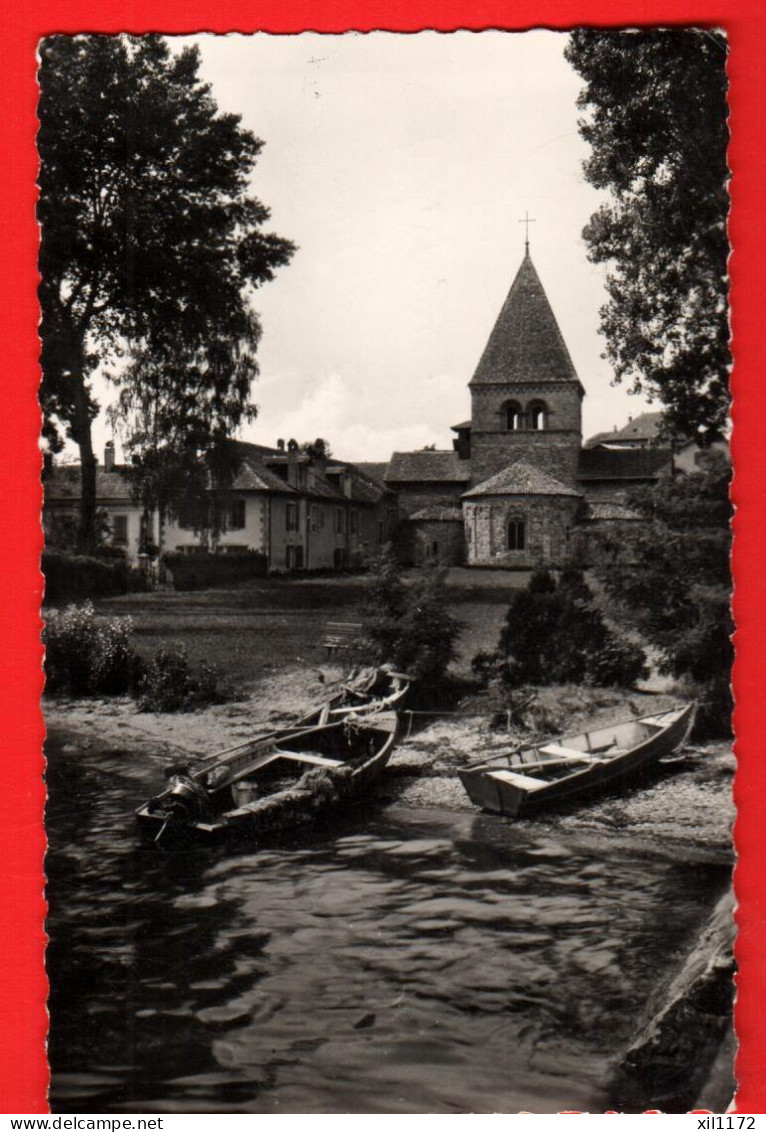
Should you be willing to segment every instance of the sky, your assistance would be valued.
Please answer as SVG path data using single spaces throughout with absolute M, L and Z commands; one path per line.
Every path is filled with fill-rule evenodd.
M 452 446 L 450 426 L 470 416 L 469 381 L 524 254 L 525 214 L 535 219 L 529 226 L 530 252 L 586 391 L 583 407 L 583 436 L 622 425 L 647 407 L 645 401 L 613 386 L 598 327 L 598 310 L 605 300 L 603 268 L 588 262 L 581 230 L 603 198 L 581 175 L 588 148 L 578 135 L 576 99 L 582 83 L 562 57 L 567 35 L 549 31 L 487 32 L 270 36 L 197 36 L 175 41 L 199 45 L 202 71 L 221 110 L 235 112 L 265 144 L 252 177 L 253 192 L 272 210 L 267 227 L 299 245 L 292 263 L 255 294 L 264 334 L 258 352 L 260 375 L 253 392 L 259 411 L 256 421 L 242 430 L 242 438 L 268 444 L 293 437 L 300 442 L 321 436 L 330 441 L 335 455 L 352 460 L 386 461 L 394 450 Z M 98 451 L 111 435 L 101 415 L 94 431 Z M 98 390 L 104 407 L 111 394 Z

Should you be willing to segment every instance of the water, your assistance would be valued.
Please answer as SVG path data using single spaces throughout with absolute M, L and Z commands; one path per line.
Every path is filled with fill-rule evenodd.
M 416 1113 L 554 1111 L 565 1106 L 600 1112 L 608 1107 L 610 1062 L 629 1042 L 649 992 L 693 937 L 728 877 L 728 867 L 574 847 L 555 823 L 515 826 L 478 814 L 401 807 L 358 809 L 308 840 L 255 853 L 246 850 L 157 853 L 136 848 L 130 814 L 158 783 L 158 763 L 137 764 L 128 752 L 72 751 L 54 737 L 49 744 L 49 933 L 51 1104 L 54 1112 Z

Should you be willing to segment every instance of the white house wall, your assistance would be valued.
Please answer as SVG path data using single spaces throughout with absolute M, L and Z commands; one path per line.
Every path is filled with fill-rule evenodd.
M 238 529 L 228 530 L 221 533 L 217 541 L 218 548 L 234 547 L 257 551 L 266 552 L 267 548 L 264 535 L 268 500 L 260 496 L 244 496 L 238 496 L 245 499 L 245 527 Z M 184 551 L 199 547 L 201 543 L 200 536 L 192 530 L 182 528 L 175 521 L 171 522 L 166 521 L 163 527 L 162 542 L 162 552 Z

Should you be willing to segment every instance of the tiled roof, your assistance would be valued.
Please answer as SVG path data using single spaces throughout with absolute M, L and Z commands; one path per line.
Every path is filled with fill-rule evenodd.
M 235 442 L 240 459 L 240 464 L 232 484 L 232 490 L 239 491 L 251 490 L 287 494 L 295 494 L 295 490 L 291 487 L 275 472 L 263 462 L 278 451 L 267 449 L 261 446 L 238 441 Z
M 47 502 L 73 500 L 79 500 L 81 495 L 81 469 L 79 464 L 54 466 L 44 477 L 44 494 Z M 96 497 L 99 502 L 122 501 L 132 501 L 129 478 L 124 474 L 125 466 L 117 466 L 110 472 L 99 466 L 96 471 Z
M 408 517 L 408 521 L 457 521 L 462 522 L 462 510 L 458 507 L 437 506 L 424 508 L 412 514 Z
M 517 461 L 464 494 L 463 498 L 497 495 L 534 495 L 577 496 L 581 494 L 558 480 L 523 461 Z
M 554 315 L 537 273 L 527 252 L 495 324 L 470 384 L 519 382 L 578 381 L 577 375 Z
M 389 466 L 388 460 L 385 462 L 357 462 L 354 466 L 365 476 L 378 484 L 383 485 L 385 476 Z
M 639 514 L 622 504 L 608 501 L 600 502 L 589 502 L 588 507 L 587 518 L 592 521 L 607 521 L 612 520 L 633 521 L 642 519 Z
M 646 442 L 655 441 L 659 438 L 663 415 L 662 411 L 642 413 L 622 428 L 611 432 L 603 432 L 595 435 L 585 442 L 584 447 L 588 449 L 600 444 L 638 442 Z
M 669 449 L 655 447 L 615 449 L 597 448 L 581 450 L 579 464 L 579 479 L 584 480 L 639 480 L 656 479 L 662 471 L 670 465 L 672 457 Z
M 458 431 L 468 429 L 472 429 L 472 420 L 469 419 L 458 424 L 450 426 L 452 431 Z
M 231 486 L 232 491 L 240 492 L 253 491 L 294 496 L 298 495 L 341 502 L 377 503 L 386 491 L 385 487 L 355 466 L 337 461 L 328 461 L 329 476 L 315 466 L 309 475 L 306 489 L 300 490 L 291 486 L 269 465 L 282 463 L 280 450 L 234 440 L 240 461 Z M 45 476 L 45 497 L 48 502 L 80 500 L 80 464 L 56 466 Z M 131 500 L 130 482 L 119 465 L 110 473 L 101 468 L 97 468 L 97 498 L 100 503 Z M 347 496 L 338 480 L 332 474 L 333 466 L 344 470 L 351 480 L 351 495 Z
M 385 478 L 387 484 L 407 482 L 439 482 L 468 483 L 470 479 L 470 465 L 468 461 L 461 460 L 455 451 L 423 451 L 393 454 Z
M 347 469 L 351 477 L 352 489 L 352 498 L 362 502 L 377 503 L 388 490 L 381 481 L 369 475 L 357 464 L 346 464 Z

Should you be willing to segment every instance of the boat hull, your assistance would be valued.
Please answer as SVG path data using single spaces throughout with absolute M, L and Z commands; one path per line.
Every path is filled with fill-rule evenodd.
M 149 846 L 165 848 L 219 843 L 239 838 L 260 844 L 300 830 L 334 811 L 367 795 L 385 769 L 395 745 L 398 732 L 398 719 L 394 712 L 352 723 L 358 744 L 370 750 L 369 757 L 329 765 L 333 760 L 318 760 L 328 765 L 311 767 L 294 783 L 250 801 L 235 803 L 217 813 L 168 821 L 168 810 L 155 802 L 147 803 L 136 811 L 137 826 L 142 843 Z M 337 733 L 343 722 L 317 727 L 303 734 L 324 739 L 329 731 Z
M 540 780 L 525 772 L 532 768 L 544 768 L 546 763 L 522 762 L 504 768 L 495 763 L 483 764 L 460 771 L 459 776 L 471 800 L 483 809 L 513 818 L 521 818 L 556 808 L 565 807 L 605 794 L 640 784 L 659 760 L 679 749 L 686 741 L 693 725 L 695 709 L 693 704 L 675 713 L 666 726 L 625 752 L 610 758 L 588 760 L 584 750 L 580 765 L 564 776 L 551 781 Z M 562 739 L 561 753 L 568 749 L 568 739 Z

